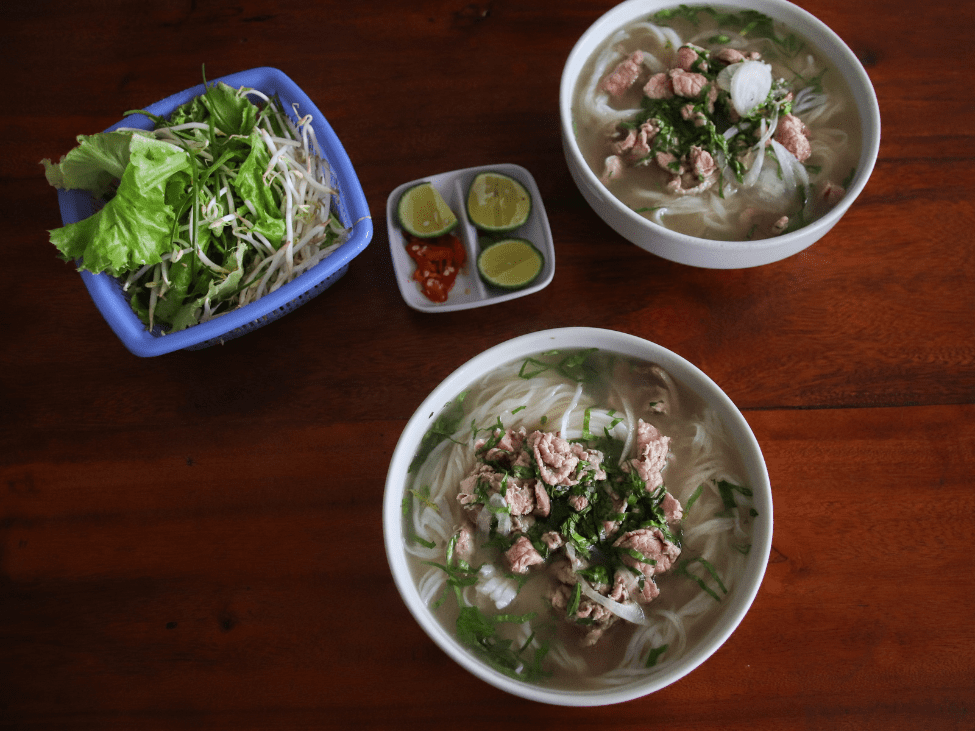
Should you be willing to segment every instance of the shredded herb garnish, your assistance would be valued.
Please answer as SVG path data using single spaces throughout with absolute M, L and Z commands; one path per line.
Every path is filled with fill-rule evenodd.
M 447 406 L 434 422 L 421 440 L 416 454 L 410 464 L 407 472 L 412 473 L 426 460 L 432 450 L 445 439 L 451 438 L 456 431 L 464 415 L 463 402 L 467 394 L 466 390 L 451 402 Z
M 439 507 L 429 499 L 430 490 L 429 486 L 424 486 L 424 492 L 421 492 L 415 489 L 410 489 L 409 492 L 427 506 L 437 512 L 439 512 Z
M 411 543 L 418 543 L 428 548 L 434 548 L 436 544 L 420 537 L 416 534 L 412 520 L 413 500 L 415 496 L 428 503 L 429 490 L 429 486 L 420 489 L 425 490 L 425 494 L 419 491 L 413 489 L 407 490 L 401 503 L 401 507 L 406 528 L 406 540 Z
M 668 644 L 664 644 L 649 651 L 645 666 L 648 668 L 655 666 L 660 656 L 667 650 L 669 646 Z
M 519 378 L 530 379 L 552 369 L 570 380 L 578 382 L 586 382 L 591 380 L 596 374 L 595 368 L 587 364 L 589 357 L 598 351 L 595 347 L 571 353 L 553 362 L 531 357 L 525 359 L 519 371 Z M 560 351 L 554 350 L 542 355 L 555 356 L 561 355 Z
M 683 507 L 683 514 L 685 518 L 693 505 L 699 498 L 703 491 L 704 485 L 703 483 L 699 485 Z
M 569 602 L 566 609 L 566 614 L 569 618 L 575 615 L 578 610 L 581 601 L 582 593 L 582 588 L 580 583 L 576 583 L 571 595 Z
M 520 647 L 498 634 L 498 626 L 505 624 L 519 625 L 535 619 L 535 612 L 520 615 L 502 614 L 491 616 L 484 613 L 478 607 L 466 604 L 463 598 L 463 589 L 477 583 L 477 571 L 466 562 L 454 556 L 455 536 L 448 547 L 448 557 L 446 563 L 424 562 L 447 573 L 446 587 L 443 595 L 432 606 L 435 610 L 445 602 L 449 588 L 453 590 L 459 609 L 456 625 L 457 638 L 490 666 L 511 677 L 529 682 L 537 682 L 551 674 L 541 668 L 549 647 L 547 643 L 540 643 L 533 653 L 528 653 L 536 635 L 532 633 Z
M 680 19 L 686 20 L 697 26 L 699 22 L 699 14 L 704 14 L 713 17 L 719 26 L 735 30 L 744 36 L 755 38 L 765 38 L 773 42 L 781 52 L 791 58 L 796 56 L 804 46 L 802 40 L 792 32 L 782 36 L 776 33 L 774 19 L 758 11 L 745 9 L 739 12 L 724 12 L 710 6 L 693 7 L 681 4 L 678 8 L 659 11 L 652 16 L 653 21 L 661 24 Z M 725 36 L 717 36 L 714 43 L 727 43 L 729 39 Z
M 724 595 L 729 592 L 721 580 L 715 567 L 708 561 L 701 557 L 697 557 L 681 561 L 678 566 L 677 573 L 693 580 L 707 593 L 716 601 L 720 602 L 721 597 L 710 587 L 709 587 L 704 579 L 690 572 L 689 568 L 693 563 L 698 563 L 705 567 Z
M 852 183 L 854 178 L 856 174 L 856 167 L 852 167 L 849 173 L 843 180 L 841 184 L 844 189 L 848 189 Z
M 733 494 L 737 492 L 747 497 L 752 497 L 753 493 L 751 489 L 743 486 L 736 485 L 723 479 L 715 483 L 721 497 L 726 513 L 731 511 L 738 507 Z

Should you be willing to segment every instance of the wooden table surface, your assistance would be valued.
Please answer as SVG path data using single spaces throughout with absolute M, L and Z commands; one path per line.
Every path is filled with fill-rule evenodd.
M 799 0 L 840 35 L 864 63 L 879 96 L 884 134 L 874 175 L 845 218 L 813 248 L 773 265 L 738 271 L 696 269 L 662 260 L 621 239 L 588 208 L 567 173 L 559 136 L 557 107 L 560 70 L 574 42 L 613 0 L 310 3 L 134 2 L 8 3 L 0 12 L 0 69 L 7 97 L 0 119 L 0 195 L 5 233 L 0 312 L 0 727 L 14 729 L 439 728 L 910 729 L 975 729 L 975 234 L 975 113 L 971 77 L 975 16 L 966 2 Z M 744 413 L 766 454 L 776 507 L 773 547 L 764 583 L 743 623 L 714 657 L 675 685 L 626 704 L 592 709 L 553 708 L 507 695 L 462 670 L 430 641 L 410 616 L 392 583 L 380 531 L 384 478 L 397 437 L 425 394 L 462 363 L 491 345 L 533 330 L 576 325 L 618 329 L 657 342 L 695 363 L 723 387 Z M 281 68 L 309 94 L 326 116 L 355 164 L 376 225 L 372 243 L 333 287 L 291 315 L 221 347 L 144 359 L 131 355 L 103 322 L 73 267 L 57 259 L 45 231 L 60 225 L 57 199 L 39 164 L 138 108 L 200 82 L 203 63 L 209 78 L 263 65 Z M 402 182 L 451 170 L 503 162 L 521 164 L 536 177 L 558 249 L 555 279 L 539 293 L 503 304 L 455 313 L 423 314 L 406 307 L 395 284 L 385 223 L 386 197 Z

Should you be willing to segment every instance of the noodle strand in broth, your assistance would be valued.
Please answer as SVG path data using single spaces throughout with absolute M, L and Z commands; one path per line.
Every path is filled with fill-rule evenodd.
M 797 229 L 819 218 L 841 200 L 855 171 L 862 144 L 852 95 L 844 79 L 811 44 L 761 13 L 710 6 L 682 6 L 621 27 L 596 50 L 581 73 L 572 104 L 577 143 L 592 171 L 622 203 L 656 223 L 679 232 L 708 239 L 736 241 L 767 238 Z M 738 109 L 747 90 L 763 97 L 746 115 Z M 771 89 L 766 98 L 757 84 L 763 75 L 771 77 Z
M 419 596 L 448 628 L 456 625 L 459 639 L 478 637 L 471 649 L 511 676 L 564 688 L 619 686 L 678 660 L 693 642 L 701 619 L 719 610 L 743 570 L 750 540 L 752 508 L 741 462 L 715 413 L 696 395 L 654 364 L 593 350 L 545 354 L 499 367 L 459 396 L 449 408 L 459 407 L 449 426 L 436 433 L 443 437 L 414 470 L 404 509 L 408 550 Z M 622 488 L 608 478 L 587 493 L 589 502 L 577 501 L 585 481 L 573 479 L 603 466 L 612 479 L 639 479 L 632 470 L 649 430 L 666 440 L 660 489 L 639 481 L 642 502 L 614 508 L 619 526 L 586 547 L 567 534 L 559 534 L 562 543 L 549 551 L 536 536 L 540 562 L 520 572 L 508 560 L 518 542 L 548 527 L 555 513 L 581 529 L 584 514 Z M 510 508 L 521 485 L 516 477 L 505 478 L 507 487 L 490 494 L 482 480 L 473 488 L 472 472 L 504 458 L 504 435 L 530 440 L 569 440 L 580 464 L 558 487 L 543 482 L 543 466 L 530 465 L 536 476 L 526 483 L 549 490 L 552 512 L 517 513 Z M 640 551 L 615 569 L 631 592 L 610 600 L 608 587 L 596 572 L 622 540 L 645 531 L 630 524 L 653 492 L 662 512 L 670 495 L 678 502 L 676 521 L 652 523 L 660 536 L 673 536 L 673 568 L 645 575 L 625 565 L 646 566 L 651 559 Z M 599 595 L 600 603 L 622 612 L 605 623 L 584 621 L 573 613 L 589 600 L 577 590 L 583 582 Z M 485 498 L 474 520 L 470 514 L 471 488 Z M 464 549 L 461 537 L 466 529 L 473 533 L 474 548 Z M 610 454 L 592 450 L 597 445 L 620 450 L 610 465 Z M 660 595 L 645 602 L 646 584 L 654 584 Z M 642 607 L 643 621 L 635 624 L 625 618 Z M 570 596 L 570 607 L 559 609 L 559 591 Z M 559 501 L 576 490 L 572 509 Z M 573 572 L 568 587 L 564 584 L 566 571 Z M 510 475 L 526 474 L 516 466 Z

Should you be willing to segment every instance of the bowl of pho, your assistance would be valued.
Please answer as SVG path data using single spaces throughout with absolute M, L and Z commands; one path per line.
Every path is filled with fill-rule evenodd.
M 408 609 L 430 638 L 456 662 L 483 681 L 517 696 L 552 705 L 591 706 L 619 703 L 647 695 L 678 680 L 709 658 L 739 625 L 752 603 L 765 573 L 772 537 L 771 487 L 761 449 L 741 412 L 709 377 L 677 354 L 638 337 L 605 329 L 565 328 L 527 334 L 494 346 L 454 371 L 423 401 L 404 429 L 390 462 L 384 496 L 384 540 L 393 578 Z
M 860 61 L 836 34 L 808 12 L 784 0 L 728 0 L 713 4 L 669 2 L 665 0 L 627 0 L 600 17 L 579 39 L 565 63 L 560 88 L 560 117 L 564 152 L 573 179 L 591 208 L 616 232 L 647 251 L 678 263 L 709 268 L 743 268 L 767 264 L 796 254 L 820 239 L 837 223 L 864 188 L 876 162 L 880 138 L 880 114 L 874 89 Z

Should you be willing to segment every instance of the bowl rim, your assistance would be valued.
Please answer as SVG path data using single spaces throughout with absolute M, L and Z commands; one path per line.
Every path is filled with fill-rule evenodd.
M 482 680 L 499 689 L 529 700 L 560 706 L 596 706 L 624 702 L 655 692 L 687 675 L 717 651 L 742 621 L 758 593 L 770 555 L 773 527 L 772 493 L 767 467 L 759 445 L 744 416 L 729 397 L 709 376 L 684 358 L 657 343 L 621 331 L 586 327 L 566 327 L 527 333 L 492 346 L 458 367 L 427 395 L 406 424 L 393 451 L 384 488 L 383 531 L 386 554 L 396 588 L 411 614 L 428 636 L 457 663 Z M 758 513 L 753 525 L 753 539 L 745 572 L 714 626 L 664 673 L 619 687 L 589 691 L 571 691 L 547 688 L 514 680 L 480 663 L 442 627 L 420 600 L 403 548 L 402 498 L 407 484 L 407 469 L 429 424 L 459 392 L 493 367 L 530 354 L 560 348 L 595 347 L 648 360 L 660 365 L 679 381 L 696 391 L 706 390 L 731 437 L 739 444 Z
M 879 153 L 881 126 L 879 105 L 874 87 L 863 65 L 845 42 L 828 26 L 809 12 L 787 0 L 686 0 L 679 4 L 691 6 L 720 6 L 756 9 L 788 25 L 797 22 L 804 24 L 829 44 L 828 53 L 831 62 L 843 75 L 852 91 L 861 123 L 862 140 L 856 175 L 843 200 L 819 219 L 793 232 L 774 237 L 744 241 L 715 240 L 692 236 L 662 226 L 636 213 L 609 191 L 585 161 L 573 130 L 572 99 L 579 74 L 591 54 L 605 38 L 635 17 L 678 5 L 675 0 L 625 0 L 601 15 L 587 28 L 570 50 L 560 78 L 559 109 L 563 145 L 568 162 L 601 203 L 608 206 L 630 226 L 647 227 L 649 235 L 668 239 L 676 244 L 715 253 L 747 251 L 752 254 L 770 254 L 779 249 L 793 249 L 808 238 L 810 245 L 824 235 L 836 224 L 862 192 L 873 172 Z M 804 29 L 801 34 L 812 43 L 809 31 Z M 816 47 L 822 51 L 822 42 L 815 42 Z
M 330 255 L 295 279 L 257 300 L 209 321 L 167 335 L 155 335 L 148 330 L 118 291 L 115 280 L 109 274 L 80 271 L 82 279 L 101 314 L 128 350 L 138 357 L 151 357 L 223 339 L 230 340 L 234 331 L 242 328 L 248 331 L 278 318 L 278 311 L 305 302 L 302 298 L 338 273 L 369 244 L 373 235 L 373 226 L 366 198 L 348 155 L 326 118 L 306 93 L 279 68 L 257 67 L 206 81 L 206 87 L 222 82 L 234 88 L 246 87 L 281 96 L 288 102 L 296 103 L 303 114 L 312 114 L 311 123 L 319 145 L 339 186 L 339 209 L 347 212 L 350 232 L 346 240 Z M 167 116 L 179 106 L 202 94 L 206 88 L 203 82 L 139 109 L 160 116 Z M 153 120 L 141 114 L 133 114 L 106 128 L 105 133 L 122 127 L 151 129 Z M 87 192 L 58 190 L 63 223 L 73 223 L 71 199 Z

